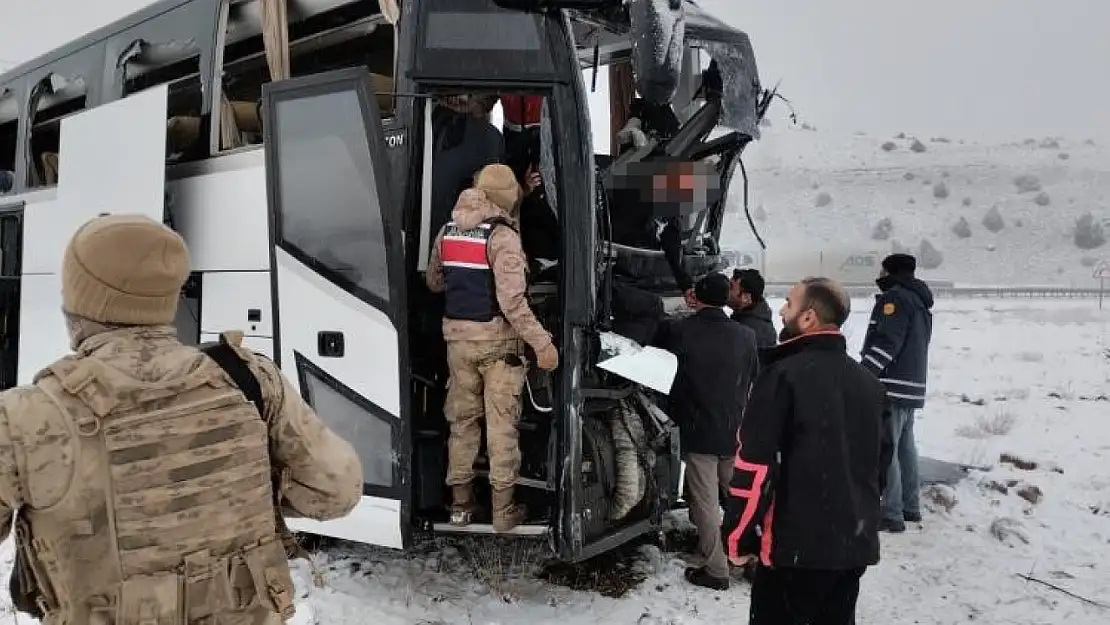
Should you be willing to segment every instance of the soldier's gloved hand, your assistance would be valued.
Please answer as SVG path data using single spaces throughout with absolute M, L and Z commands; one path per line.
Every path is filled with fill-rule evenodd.
M 537 353 L 537 366 L 544 371 L 552 371 L 558 367 L 559 359 L 557 349 L 553 343 L 551 343 Z

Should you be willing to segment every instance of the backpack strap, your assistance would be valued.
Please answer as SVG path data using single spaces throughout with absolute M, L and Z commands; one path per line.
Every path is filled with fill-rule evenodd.
M 499 226 L 505 226 L 514 232 L 519 234 L 518 230 L 509 219 L 501 216 L 495 216 L 486 219 L 481 222 L 482 223 L 491 225 L 491 237 L 493 231 Z
M 265 416 L 263 396 L 259 382 L 243 360 L 227 342 L 226 338 L 222 334 L 218 343 L 204 346 L 200 350 L 217 363 L 232 379 L 235 384 L 255 406 L 261 418 Z
M 221 334 L 218 343 L 203 345 L 199 348 L 231 377 L 235 384 L 255 406 L 260 418 L 265 422 L 264 402 L 260 383 L 246 363 L 229 344 L 225 334 Z M 271 468 L 271 477 L 276 530 L 282 541 L 288 558 L 308 558 L 307 551 L 293 538 L 282 513 L 282 500 L 287 470 Z

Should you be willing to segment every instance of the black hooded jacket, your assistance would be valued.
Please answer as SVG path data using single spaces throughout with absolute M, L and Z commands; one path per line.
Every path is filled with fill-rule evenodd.
M 879 378 L 884 385 L 892 405 L 910 408 L 922 408 L 925 402 L 928 364 L 928 351 L 931 340 L 933 296 L 929 287 L 922 281 L 910 275 L 890 275 L 878 281 L 883 292 L 877 295 L 861 353 L 861 363 Z
M 878 523 L 880 495 L 893 450 L 883 386 L 846 352 L 846 340 L 839 332 L 829 331 L 799 336 L 761 353 L 762 371 L 753 388 L 739 432 L 739 445 L 722 532 L 727 552 L 733 556 L 758 555 L 764 566 L 827 570 L 844 570 L 873 565 L 879 561 Z
M 732 316 L 733 320 L 755 331 L 757 345 L 760 350 L 775 346 L 778 341 L 778 334 L 775 328 L 770 307 L 764 299 L 760 300 L 747 308 L 734 310 Z

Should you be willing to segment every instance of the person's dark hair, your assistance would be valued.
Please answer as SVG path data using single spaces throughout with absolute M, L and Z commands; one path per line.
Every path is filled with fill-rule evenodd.
M 838 283 L 828 278 L 818 277 L 810 277 L 800 281 L 804 288 L 804 297 L 801 309 L 813 309 L 823 325 L 834 325 L 838 328 L 842 327 L 849 317 L 851 309 L 850 300 Z
M 707 275 L 697 282 L 695 286 L 695 298 L 701 303 L 708 306 L 719 307 L 727 306 L 730 287 L 728 277 L 722 274 L 714 272 Z
M 912 276 L 916 270 L 916 258 L 912 255 L 900 253 L 890 255 L 883 259 L 881 265 L 890 275 L 908 275 Z
M 733 280 L 737 281 L 742 291 L 751 295 L 756 302 L 764 299 L 765 285 L 765 280 L 757 269 L 749 269 L 736 269 L 733 273 Z

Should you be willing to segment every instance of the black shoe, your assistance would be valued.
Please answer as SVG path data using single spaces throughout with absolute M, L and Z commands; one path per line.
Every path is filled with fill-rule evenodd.
M 713 590 L 721 591 L 728 590 L 730 586 L 730 580 L 727 578 L 719 578 L 712 576 L 703 568 L 687 568 L 685 571 L 685 577 L 687 581 L 694 585 Z
M 922 523 L 922 516 L 920 512 L 914 513 L 908 513 L 904 513 L 904 518 L 905 522 L 916 523 Z
M 904 532 L 906 528 L 904 522 L 899 520 L 881 519 L 878 524 L 878 530 L 880 531 L 894 533 L 900 533 Z

